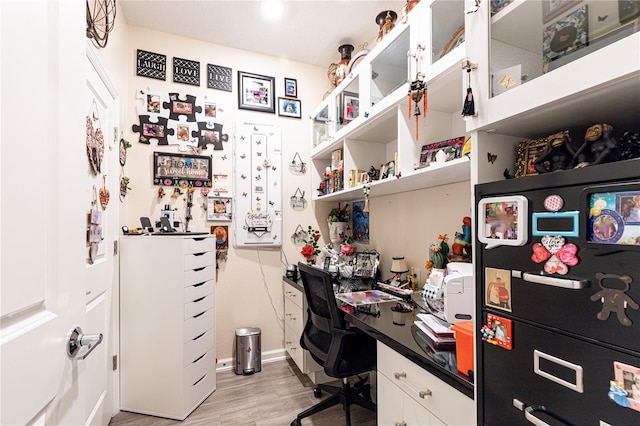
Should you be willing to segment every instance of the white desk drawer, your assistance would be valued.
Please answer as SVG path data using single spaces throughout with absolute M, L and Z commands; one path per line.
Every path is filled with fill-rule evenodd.
M 215 251 L 211 251 L 209 252 L 205 252 L 189 254 L 184 254 L 184 267 L 185 271 L 191 270 L 213 265 L 215 267 Z
M 216 389 L 216 378 L 215 369 L 212 369 L 200 380 L 191 386 L 185 391 L 184 395 L 185 407 L 190 407 L 195 408 L 211 393 Z
M 211 251 L 215 250 L 215 237 L 199 238 L 193 237 L 195 238 L 185 238 L 183 241 L 183 254 L 195 253 L 199 253 Z
M 208 295 L 215 292 L 215 281 L 212 279 L 207 281 L 199 283 L 184 287 L 184 292 L 183 290 L 184 298 L 184 302 L 187 303 L 197 299 Z
M 284 292 L 285 300 L 289 300 L 296 305 L 302 310 L 304 303 L 304 292 L 290 285 L 285 283 L 284 286 Z
M 304 325 L 303 312 L 301 308 L 289 299 L 285 297 L 285 314 L 284 318 L 285 326 L 289 327 L 293 330 L 299 335 L 302 333 Z
M 289 355 L 293 360 L 301 371 L 304 372 L 304 358 L 305 352 L 300 344 L 300 340 L 301 334 L 293 330 L 289 326 L 285 325 L 285 348 Z
M 448 425 L 468 425 L 475 424 L 475 414 L 474 401 L 435 376 L 382 343 L 378 342 L 377 347 L 377 354 L 378 358 L 377 365 L 378 372 L 384 375 L 413 399 L 443 421 Z
M 199 298 L 193 300 L 184 304 L 184 320 L 195 316 L 207 310 L 215 307 L 215 294 L 213 293 L 206 296 Z
M 183 382 L 184 390 L 187 390 L 202 377 L 208 372 L 216 368 L 216 361 L 215 350 L 211 349 L 203 355 L 185 367 L 183 375 Z
M 215 330 L 211 329 L 202 335 L 184 344 L 183 351 L 183 367 L 185 367 L 210 350 L 215 347 Z
M 185 320 L 184 324 L 183 341 L 185 343 L 189 341 L 208 330 L 214 327 L 215 323 L 215 310 L 213 307 L 198 315 Z
M 213 265 L 207 266 L 199 270 L 188 270 L 184 272 L 184 286 L 189 286 L 195 284 L 204 282 L 210 280 L 214 280 L 216 272 L 216 267 L 214 263 Z

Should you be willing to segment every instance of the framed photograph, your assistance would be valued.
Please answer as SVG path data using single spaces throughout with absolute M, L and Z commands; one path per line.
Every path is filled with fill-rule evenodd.
M 573 6 L 581 2 L 581 0 L 543 0 L 542 4 L 543 10 L 543 23 L 549 22 L 552 19 L 569 9 Z
M 520 177 L 529 176 L 538 174 L 534 167 L 534 162 L 547 151 L 547 143 L 546 139 L 541 139 L 539 140 L 526 140 L 518 144 L 516 164 L 516 171 L 515 176 Z
M 629 22 L 634 19 L 640 16 L 640 3 L 636 0 L 618 0 L 618 6 L 619 22 L 622 24 Z
M 510 312 L 512 311 L 511 304 L 511 274 L 510 270 L 505 270 L 493 268 L 485 268 L 485 306 L 495 308 Z
M 216 118 L 217 114 L 217 105 L 214 103 L 209 103 L 205 102 L 204 104 L 205 108 L 204 106 L 205 117 L 210 118 Z
M 286 97 L 290 97 L 297 98 L 297 80 L 292 78 L 288 78 L 286 77 L 284 78 L 285 90 L 285 95 Z
M 195 155 L 154 152 L 154 185 L 165 186 L 196 187 L 212 187 L 212 158 L 209 156 L 199 156 Z
M 301 119 L 301 101 L 297 99 L 284 98 L 280 97 L 278 99 L 278 115 L 281 116 L 297 118 Z
M 370 278 L 374 278 L 376 274 L 378 263 L 379 254 L 376 252 L 361 252 L 356 254 L 356 259 L 353 271 L 353 277 Z
M 493 336 L 491 339 L 491 343 L 508 350 L 512 350 L 512 323 L 510 319 L 505 318 L 492 314 L 487 314 L 487 327 L 493 332 Z
M 450 161 L 461 157 L 462 148 L 465 142 L 465 136 L 454 138 L 434 143 L 423 145 L 421 149 L 420 162 L 419 164 L 420 168 L 428 166 L 433 163 Z
M 630 408 L 640 412 L 640 367 L 625 364 L 614 360 L 614 373 L 616 385 L 622 388 L 619 392 L 609 392 L 609 396 L 613 401 L 622 406 Z M 618 395 L 618 399 L 614 398 Z
M 238 94 L 238 108 L 243 109 L 271 113 L 275 113 L 275 106 L 274 89 L 275 81 L 274 77 L 253 74 L 242 71 L 238 71 L 238 83 L 239 87 Z
M 486 244 L 485 249 L 490 249 L 501 245 L 512 246 L 521 246 L 527 243 L 528 237 L 528 202 L 527 198 L 521 195 L 514 195 L 485 198 L 481 199 L 478 204 L 478 240 L 482 243 Z
M 232 217 L 232 198 L 226 197 L 213 197 L 209 196 L 207 199 L 207 220 L 211 221 L 215 220 L 224 221 L 231 221 Z
M 548 70 L 549 64 L 553 61 L 570 54 L 588 45 L 588 23 L 587 4 L 574 10 L 562 18 L 553 23 L 547 25 L 543 32 L 543 42 L 542 46 L 543 62 L 543 69 L 545 73 Z
M 359 113 L 359 99 L 357 93 L 344 92 L 340 95 L 342 96 L 342 101 L 341 105 L 342 109 L 342 123 L 346 124 L 358 117 Z

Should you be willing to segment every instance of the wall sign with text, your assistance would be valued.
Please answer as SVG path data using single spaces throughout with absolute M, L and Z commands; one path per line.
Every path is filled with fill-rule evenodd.
M 166 55 L 146 51 L 138 49 L 137 54 L 136 75 L 161 80 L 166 80 Z
M 217 65 L 209 64 L 207 66 L 207 88 L 222 90 L 230 92 L 232 91 L 232 68 Z

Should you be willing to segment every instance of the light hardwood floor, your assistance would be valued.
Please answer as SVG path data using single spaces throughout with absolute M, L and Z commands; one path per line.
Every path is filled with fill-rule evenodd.
M 217 374 L 217 390 L 182 422 L 126 412 L 121 412 L 111 419 L 110 426 L 166 426 L 179 424 L 186 426 L 287 426 L 295 419 L 298 413 L 320 401 L 313 396 L 313 383 L 299 371 L 291 360 L 262 363 L 262 372 L 247 376 L 237 375 L 232 371 L 224 371 Z M 337 426 L 345 424 L 343 409 L 339 405 L 302 420 L 302 426 Z M 351 418 L 353 426 L 376 426 L 376 413 L 357 406 L 351 406 Z M 321 398 L 327 397 L 326 392 Z

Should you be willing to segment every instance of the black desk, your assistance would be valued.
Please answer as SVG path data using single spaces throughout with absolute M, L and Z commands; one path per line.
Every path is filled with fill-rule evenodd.
M 375 316 L 359 312 L 345 313 L 346 319 L 355 326 L 434 375 L 470 398 L 474 399 L 474 386 L 467 377 L 457 372 L 455 352 L 439 351 L 433 351 L 418 337 L 413 335 L 415 327 L 409 321 L 403 326 L 393 324 L 391 308 L 395 303 L 378 303 L 380 316 Z M 291 285 L 299 287 L 302 292 L 302 283 L 293 281 L 287 278 L 282 278 Z M 424 303 L 418 293 L 414 298 L 421 307 Z M 413 316 L 421 311 L 419 307 L 414 309 Z

